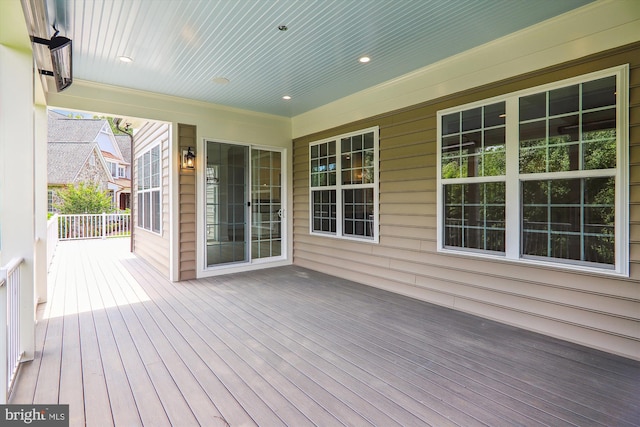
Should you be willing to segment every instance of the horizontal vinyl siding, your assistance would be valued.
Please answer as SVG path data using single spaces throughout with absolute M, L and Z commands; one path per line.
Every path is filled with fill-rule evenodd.
M 294 263 L 302 266 L 558 337 L 627 356 L 640 359 L 640 43 L 544 70 L 411 107 L 297 139 L 294 143 Z M 630 228 L 630 279 L 564 270 L 560 268 L 531 266 L 507 261 L 437 253 L 436 114 L 439 110 L 627 63 L 630 63 L 630 145 L 629 158 Z M 380 126 L 380 243 L 376 245 L 309 235 L 308 144 L 316 140 L 376 125 Z
M 134 251 L 136 255 L 146 260 L 165 276 L 169 279 L 170 251 L 170 240 L 169 183 L 169 124 L 158 122 L 147 122 L 136 134 L 134 138 L 134 160 L 133 171 L 137 174 L 137 159 L 139 155 L 158 143 L 161 143 L 161 180 L 162 188 L 161 193 L 162 215 L 161 235 L 157 234 L 141 228 L 136 227 L 134 234 Z M 137 175 L 135 175 L 132 185 L 133 190 L 134 216 L 133 220 L 136 225 L 138 209 L 137 200 Z
M 179 175 L 179 273 L 178 280 L 184 280 L 195 279 L 197 274 L 197 264 L 196 205 L 196 175 L 195 170 L 183 170 L 181 167 Z M 178 124 L 178 139 L 179 151 L 182 155 L 182 150 L 190 147 L 195 150 L 196 146 L 196 126 L 183 124 Z

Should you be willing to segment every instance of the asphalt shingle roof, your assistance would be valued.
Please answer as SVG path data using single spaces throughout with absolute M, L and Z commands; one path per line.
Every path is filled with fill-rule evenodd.
M 48 154 L 47 171 L 48 183 L 51 185 L 72 183 L 77 174 L 93 150 L 97 147 L 97 143 L 62 143 L 50 142 L 48 145 Z
M 104 119 L 77 119 L 53 118 L 50 114 L 48 122 L 48 139 L 49 143 L 56 142 L 94 142 L 98 134 L 106 122 Z
M 129 136 L 125 135 L 115 135 L 115 138 L 121 152 L 124 161 L 131 164 L 131 140 Z

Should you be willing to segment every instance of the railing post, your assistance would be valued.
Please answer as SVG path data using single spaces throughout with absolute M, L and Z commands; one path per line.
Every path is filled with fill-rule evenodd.
M 102 239 L 106 239 L 106 214 L 104 211 L 102 214 Z

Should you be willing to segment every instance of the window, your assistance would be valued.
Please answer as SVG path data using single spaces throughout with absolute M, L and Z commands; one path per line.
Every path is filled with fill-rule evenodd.
M 438 113 L 438 201 L 438 249 L 445 251 L 462 251 L 535 263 L 543 263 L 627 274 L 628 247 L 625 152 L 628 146 L 626 128 L 626 97 L 616 95 L 627 93 L 626 81 L 627 67 L 612 69 L 466 106 L 445 110 Z
M 126 178 L 126 174 L 125 169 L 126 171 L 125 167 L 119 166 L 118 167 L 118 177 L 122 178 Z
M 137 226 L 157 233 L 161 232 L 161 182 L 160 175 L 161 171 L 160 146 L 157 145 L 152 148 L 141 155 L 137 157 L 137 197 L 138 201 L 137 212 Z
M 113 178 L 117 178 L 117 170 L 118 166 L 117 163 L 109 162 L 107 162 L 111 174 Z
M 378 148 L 379 128 L 375 127 L 310 144 L 310 233 L 315 234 L 378 242 Z

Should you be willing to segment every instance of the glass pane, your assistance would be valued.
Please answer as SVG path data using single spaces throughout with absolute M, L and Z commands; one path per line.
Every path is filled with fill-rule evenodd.
M 584 83 L 583 82 L 582 89 L 583 93 L 582 98 L 582 109 L 585 110 L 606 106 L 611 106 L 616 105 L 616 77 L 614 76 L 604 78 Z
M 537 173 L 546 172 L 547 160 L 547 150 L 544 146 L 543 148 L 525 148 L 520 150 L 520 157 L 519 161 L 521 173 Z
M 520 148 L 529 147 L 545 146 L 547 143 L 547 130 L 546 121 L 537 121 L 528 123 L 520 124 L 519 131 Z
M 160 191 L 152 191 L 152 207 L 151 205 L 152 213 L 152 231 L 156 232 L 160 232 L 161 223 L 160 219 L 161 215 L 160 194 Z
M 145 192 L 144 194 L 143 192 L 143 228 L 147 229 L 151 229 L 150 221 L 151 215 L 151 205 L 150 194 L 149 192 Z
M 160 151 L 159 146 L 157 146 L 151 149 L 151 188 L 158 188 L 160 185 Z
M 143 189 L 149 189 L 150 187 L 150 152 L 146 152 L 143 156 Z
M 442 116 L 442 135 L 447 135 L 460 132 L 460 113 L 457 112 L 455 113 Z
M 583 153 L 584 169 L 588 170 L 597 169 L 604 169 L 615 168 L 617 163 L 616 158 L 616 112 L 614 108 L 590 113 L 583 114 Z
M 546 93 L 544 92 L 542 93 L 536 94 L 520 98 L 519 103 L 519 121 L 525 121 L 533 119 L 545 117 L 546 115 Z
M 138 227 L 140 227 L 144 228 L 144 205 L 143 200 L 144 196 L 142 195 L 145 193 L 138 193 L 137 198 L 137 223 Z
M 557 115 L 579 111 L 579 85 L 574 85 L 550 91 L 549 94 L 549 116 Z
M 506 174 L 505 130 L 504 127 L 485 131 L 484 134 L 484 142 L 483 165 L 482 176 L 498 176 Z
M 462 114 L 462 131 L 467 131 L 479 129 L 482 127 L 482 107 L 472 109 L 463 111 Z
M 497 126 L 505 124 L 506 118 L 505 106 L 505 102 L 502 102 L 490 105 L 484 107 L 484 128 Z

